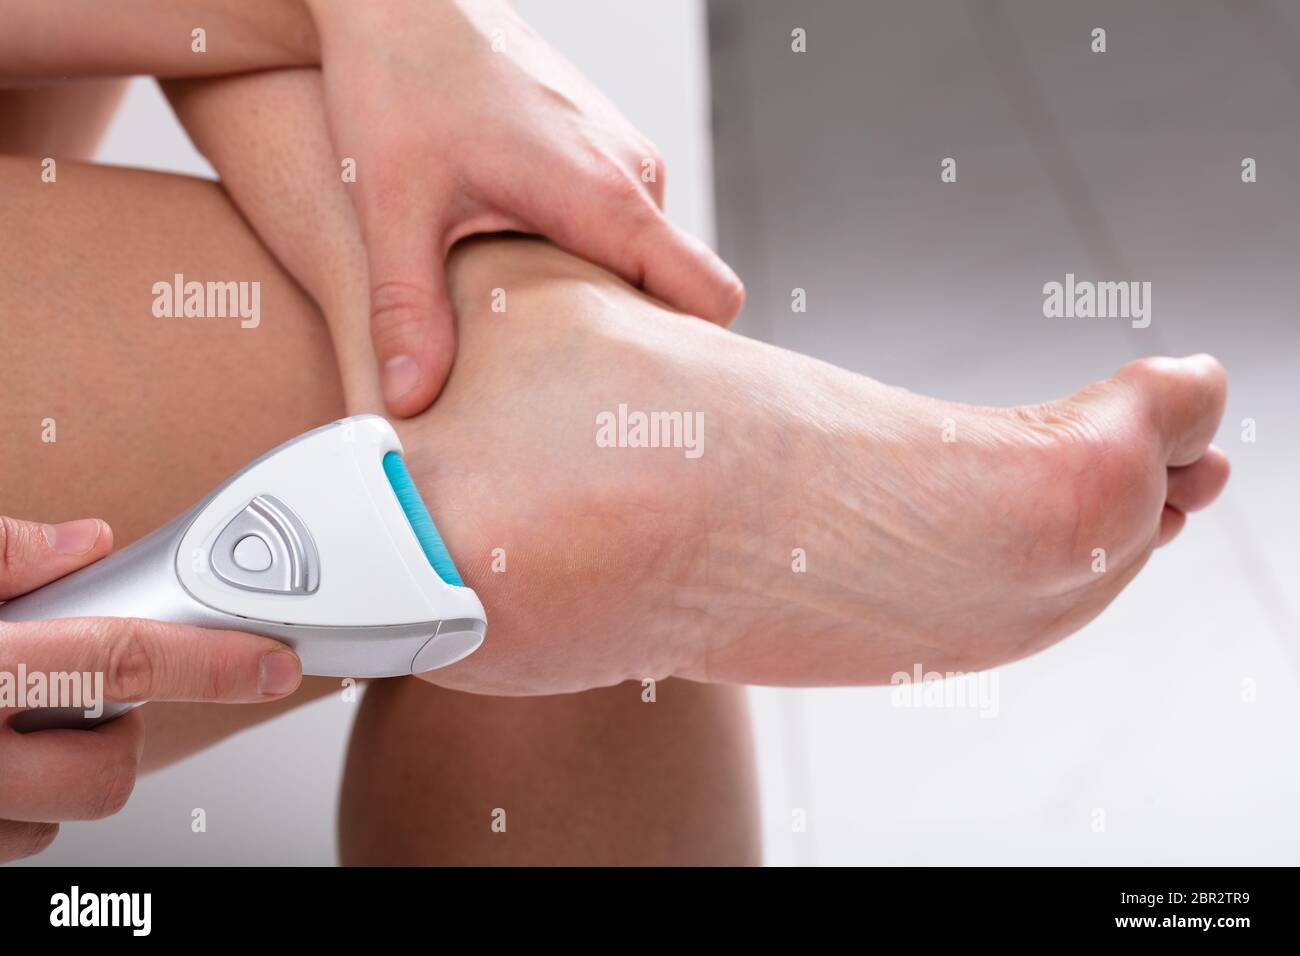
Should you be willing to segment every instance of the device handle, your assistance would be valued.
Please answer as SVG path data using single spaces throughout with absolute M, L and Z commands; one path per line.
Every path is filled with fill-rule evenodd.
M 0 604 L 0 621 L 18 622 L 79 617 L 152 617 L 176 620 L 185 596 L 169 583 L 176 579 L 169 573 L 173 543 L 183 524 L 184 516 L 106 558 L 37 589 Z M 104 703 L 101 715 L 87 718 L 84 710 L 76 707 L 42 707 L 21 712 L 10 723 L 20 734 L 49 729 L 88 729 L 118 717 L 140 703 Z

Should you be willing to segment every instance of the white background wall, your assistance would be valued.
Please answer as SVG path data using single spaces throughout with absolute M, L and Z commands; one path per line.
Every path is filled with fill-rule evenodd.
M 750 290 L 743 330 L 916 392 L 969 402 L 1010 405 L 1060 397 L 1142 354 L 1213 352 L 1226 364 L 1232 384 L 1218 443 L 1233 457 L 1234 473 L 1224 497 L 1189 526 L 1093 624 L 1049 651 L 998 671 L 1000 716 L 984 720 L 972 711 L 891 708 L 887 689 L 758 691 L 769 862 L 1295 864 L 1300 861 L 1300 761 L 1294 735 L 1300 719 L 1300 353 L 1295 275 L 1300 228 L 1300 5 L 1279 0 L 1095 0 L 1084 5 L 1012 0 L 974 2 L 715 0 L 713 64 L 720 246 Z M 1152 325 L 1136 331 L 1120 320 L 1045 320 L 1041 287 L 1068 272 L 1087 278 L 1152 282 Z M 1240 161 L 1257 158 L 1259 182 L 1241 183 Z M 957 159 L 957 183 L 939 182 L 943 157 Z M 790 312 L 793 287 L 807 289 L 808 313 Z M 791 833 L 791 809 L 808 810 L 808 832 Z M 1093 27 L 1107 29 L 1107 53 L 1089 50 Z M 806 53 L 789 49 L 795 27 L 807 31 Z M 1243 442 L 1241 422 L 1257 422 L 1257 441 Z

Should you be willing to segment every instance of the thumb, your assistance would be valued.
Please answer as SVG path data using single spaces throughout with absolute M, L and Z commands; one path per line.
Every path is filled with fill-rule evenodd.
M 744 304 L 745 292 L 742 282 L 725 262 L 704 242 L 671 222 L 660 213 L 656 227 L 648 232 L 642 269 L 644 289 L 676 309 L 727 327 L 737 318 Z
M 572 212 L 544 207 L 530 210 L 536 229 L 561 247 L 616 274 L 675 309 L 726 326 L 737 317 L 744 303 L 744 288 L 737 276 L 705 243 L 676 226 L 648 200 L 628 202 L 621 193 L 610 199 L 593 201 Z
M 112 550 L 112 531 L 105 522 L 94 518 L 84 518 L 53 525 L 25 521 L 0 515 L 0 600 L 6 600 L 26 593 L 106 556 Z
M 439 394 L 449 374 L 454 357 L 456 342 L 454 318 L 447 292 L 441 230 L 424 214 L 417 218 L 407 217 L 400 227 L 369 231 L 366 238 L 370 275 L 370 325 L 386 406 L 392 414 L 406 418 L 424 411 Z

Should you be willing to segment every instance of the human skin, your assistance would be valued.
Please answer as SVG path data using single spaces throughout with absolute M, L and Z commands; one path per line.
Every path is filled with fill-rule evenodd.
M 0 208 L 24 227 L 0 235 L 0 352 L 23 357 L 0 375 L 0 424 L 6 436 L 0 499 L 6 509 L 47 521 L 94 513 L 111 522 L 120 548 L 180 512 L 245 463 L 281 441 L 345 413 L 336 366 L 321 315 L 256 239 L 217 185 L 179 177 L 61 163 L 57 188 L 40 182 L 37 162 L 0 157 Z M 514 701 L 444 691 L 412 679 L 372 683 L 363 699 L 346 782 L 348 807 L 339 824 L 345 862 L 757 863 L 760 857 L 752 749 L 743 689 L 670 680 L 657 684 L 652 704 L 639 683 L 575 694 Z M 332 678 L 309 678 L 288 701 L 238 706 L 151 703 L 125 718 L 146 724 L 144 766 L 162 766 L 341 686 Z M 242 277 L 263 282 L 264 321 L 257 329 L 152 317 L 150 283 L 175 270 L 189 275 Z M 389 843 L 372 831 L 384 801 L 399 800 L 410 811 Z M 501 805 L 511 814 L 508 840 L 490 831 L 490 812 Z M 57 443 L 39 440 L 46 416 L 58 423 Z
M 298 688 L 302 675 L 297 657 L 277 642 L 247 634 L 199 629 L 161 622 L 106 618 L 0 624 L 0 672 L 6 675 L 87 673 L 102 675 L 100 705 L 105 701 L 178 700 L 235 703 L 263 702 L 285 696 Z M 0 864 L 39 852 L 57 835 L 59 821 L 98 819 L 119 811 L 132 791 L 144 747 L 144 720 L 135 712 L 89 730 L 18 734 L 8 721 L 23 712 L 8 702 L 0 712 Z M 99 519 L 85 518 L 48 525 L 29 522 L 0 515 L 0 601 L 10 600 L 103 558 L 112 547 L 111 530 Z
M 714 654 L 707 634 L 690 674 L 795 683 L 882 681 L 913 663 L 967 670 L 1025 654 L 1081 624 L 1131 579 L 1157 543 L 1175 535 L 1185 513 L 1210 501 L 1227 477 L 1226 458 L 1205 448 L 1223 407 L 1223 374 L 1212 361 L 1138 363 L 1066 401 L 1006 411 L 934 402 L 731 336 L 696 328 L 592 268 L 534 243 L 482 244 L 455 261 L 452 274 L 464 339 L 457 372 L 435 408 L 401 429 L 462 571 L 488 602 L 492 636 L 478 655 L 429 679 L 509 692 L 592 678 L 591 664 L 626 653 L 630 636 L 649 659 L 642 674 L 672 667 L 655 656 L 702 618 L 725 637 Z M 512 766 L 554 770 L 550 742 L 586 740 L 581 720 L 557 730 L 527 709 L 471 711 L 481 698 L 428 696 L 409 682 L 388 682 L 368 696 L 353 741 L 339 823 L 345 860 L 494 861 L 508 846 L 518 860 L 555 858 L 576 815 L 510 791 Z M 295 121 L 258 130 L 245 80 L 221 81 L 199 103 L 173 90 L 173 100 L 268 245 L 283 257 L 303 256 L 307 287 L 331 321 L 351 409 L 373 409 L 381 399 L 365 349 L 363 252 L 343 200 L 309 158 L 322 147 L 309 73 L 258 81 L 258 101 Z M 670 451 L 594 448 L 594 414 L 623 400 L 642 408 L 705 409 L 714 425 L 705 457 L 691 463 Z M 540 806 L 547 823 L 502 841 L 484 825 L 487 809 Z M 494 747 L 459 753 L 476 728 L 507 726 Z M 787 562 L 794 545 L 820 566 L 800 577 Z M 493 541 L 507 554 L 507 573 L 494 575 L 484 550 Z M 433 794 L 456 793 L 463 815 L 442 812 Z M 506 289 L 507 312 L 490 312 L 491 291 Z M 1110 550 L 1106 574 L 1095 574 L 1095 546 Z M 495 518 L 508 512 L 532 517 L 504 529 Z M 627 673 L 628 659 L 619 659 L 597 681 Z M 606 832 L 636 833 L 618 814 Z M 518 664 L 503 681 L 488 672 Z M 222 136 L 241 145 L 234 162 Z
M 449 261 L 450 290 L 467 341 L 445 394 L 424 416 L 399 424 L 416 479 L 433 499 L 444 537 L 489 611 L 493 639 L 467 660 L 427 676 L 442 686 L 493 694 L 547 694 L 675 675 L 705 681 L 810 685 L 883 683 L 918 663 L 940 672 L 983 669 L 1023 657 L 1078 629 L 1107 605 L 1191 511 L 1211 501 L 1227 478 L 1227 458 L 1208 447 L 1222 411 L 1227 382 L 1213 359 L 1144 360 L 1064 401 L 1014 409 L 981 408 L 927 399 L 698 322 L 665 308 L 601 269 L 538 241 L 497 239 L 462 245 Z M 350 411 L 373 411 L 382 400 L 366 344 L 364 247 L 345 190 L 318 156 L 328 151 L 321 94 L 311 70 L 167 87 L 181 116 L 269 247 L 292 267 L 329 318 Z M 623 406 L 703 415 L 706 447 L 698 460 L 677 449 L 600 448 L 595 440 L 597 416 Z M 504 553 L 509 572 L 491 572 L 494 553 Z M 1106 572 L 1095 572 L 1097 548 L 1106 551 Z M 252 103 L 280 118 L 271 129 Z M 795 571 L 796 548 L 806 557 L 807 571 Z
M 478 654 L 427 677 L 442 686 L 501 694 L 547 693 L 671 675 L 706 681 L 792 685 L 880 684 L 917 663 L 939 672 L 985 670 L 1043 649 L 1096 617 L 1194 510 L 1212 501 L 1227 479 L 1227 458 L 1208 447 L 1224 407 L 1226 376 L 1213 358 L 1142 360 L 1062 401 L 1011 410 L 930 400 L 672 313 L 597 269 L 535 241 L 502 240 L 466 250 L 452 263 L 453 293 L 467 345 L 443 397 L 429 413 L 401 429 L 416 475 L 426 477 L 447 541 L 489 611 L 493 635 Z M 597 416 L 624 403 L 633 409 L 699 411 L 705 420 L 704 455 L 693 460 L 680 449 L 601 448 L 595 440 Z M 490 572 L 493 547 L 509 555 L 510 573 Z M 493 288 L 508 290 L 504 316 L 490 309 Z M 793 567 L 795 548 L 807 555 L 807 571 Z M 1106 552 L 1105 572 L 1095 571 L 1098 548 Z M 942 440 L 949 422 L 956 441 Z
M 271 447 L 342 412 L 338 378 L 321 372 L 333 366 L 333 354 L 305 316 L 297 325 L 282 322 L 253 340 L 206 329 L 154 322 L 148 330 L 126 320 L 149 315 L 150 289 L 136 286 L 164 261 L 183 270 L 263 270 L 281 277 L 282 293 L 268 282 L 264 308 L 284 310 L 301 301 L 216 189 L 186 190 L 182 179 L 61 162 L 57 183 L 42 183 L 37 159 L 0 158 L 6 222 L 0 266 L 0 353 L 9 358 L 0 381 L 0 425 L 5 436 L 5 459 L 0 471 L 0 512 L 51 523 L 89 516 L 105 519 L 119 549 L 197 502 L 220 481 Z M 150 728 L 144 766 L 156 768 L 248 724 L 338 687 L 337 681 L 309 681 L 287 702 L 236 707 L 154 703 L 144 709 Z M 264 349 L 299 357 L 304 365 L 275 372 L 274 381 L 283 392 L 272 410 L 263 407 L 267 378 L 249 358 Z M 186 241 L 176 207 L 217 232 L 229 231 L 219 248 Z M 44 442 L 45 420 L 52 419 L 56 441 Z M 172 722 L 152 719 L 172 711 L 182 717 Z M 194 713 L 212 715 L 203 722 L 183 719 Z M 151 217 L 171 224 L 171 230 L 157 228 Z M 102 181 L 77 174 L 85 171 L 108 177 Z M 136 311 L 142 293 L 146 312 Z
M 83 620 L 0 625 L 0 671 L 14 673 L 23 664 L 29 672 L 96 672 L 104 674 L 104 692 L 115 699 L 135 699 L 240 702 L 282 700 L 301 680 L 297 659 L 281 646 L 264 638 L 150 622 L 87 619 Z M 0 863 L 39 853 L 57 837 L 60 821 L 96 819 L 116 813 L 130 796 L 143 757 L 145 733 L 144 713 L 137 711 L 90 731 L 18 735 L 7 722 L 17 711 L 0 711 Z M 120 98 L 123 84 L 116 80 L 89 80 L 0 90 L 0 152 L 67 159 L 90 157 Z M 114 544 L 111 527 L 96 518 L 80 518 L 45 527 L 0 514 L 0 600 L 19 595 L 107 555 Z M 14 353 L 7 352 L 6 375 L 15 374 Z M 279 684 L 271 694 L 267 678 L 274 673 Z M 282 666 L 268 670 L 263 664 L 273 659 Z
M 321 61 L 314 21 L 300 0 L 256 4 L 240 0 L 115 0 L 109 5 L 96 0 L 0 0 L 0 85 L 77 77 L 149 75 L 164 76 L 220 75 L 280 67 L 316 65 Z M 200 53 L 193 49 L 192 31 L 198 27 L 206 31 L 206 49 Z
M 1209 501 L 1226 478 L 1226 460 L 1203 452 L 1222 408 L 1223 375 L 1211 361 L 1141 363 L 1063 403 L 1013 410 L 978 409 L 923 399 L 675 316 L 596 269 L 532 241 L 479 243 L 454 257 L 450 276 L 465 341 L 447 394 L 429 414 L 401 427 L 414 473 L 468 579 L 488 604 L 493 634 L 478 655 L 433 676 L 463 686 L 541 692 L 561 681 L 613 683 L 619 671 L 652 677 L 660 666 L 703 677 L 795 683 L 867 682 L 916 663 L 969 669 L 1018 656 L 1078 625 L 1124 585 L 1160 538 L 1174 533 L 1183 513 Z M 639 408 L 700 409 L 707 420 L 705 456 L 689 461 L 678 450 L 598 449 L 593 415 L 622 401 Z M 419 743 L 386 763 L 395 792 Z M 801 578 L 788 564 L 791 546 L 806 549 L 810 570 Z M 1094 576 L 1090 541 L 1109 550 L 1108 571 Z M 508 571 L 490 571 L 490 548 L 506 548 Z M 465 669 L 504 643 L 507 653 L 475 672 Z M 507 313 L 490 312 L 493 288 L 507 289 Z M 701 616 L 711 619 L 704 645 L 693 645 Z M 939 438 L 948 419 L 957 427 L 955 443 Z M 835 562 L 813 573 L 818 554 Z M 166 204 L 145 221 L 165 220 Z
M 91 159 L 123 95 L 127 81 L 113 78 L 73 80 L 43 85 L 32 85 L 0 90 L 0 155 L 18 154 L 61 159 Z
M 1222 457 L 1203 453 L 1222 405 L 1223 376 L 1209 361 L 1141 363 L 1061 404 L 1007 411 L 970 408 L 918 398 L 668 312 L 606 274 L 534 240 L 497 240 L 467 247 L 452 259 L 453 292 L 462 321 L 462 354 L 445 395 L 429 413 L 399 426 L 412 470 L 468 583 L 480 593 L 493 623 L 489 642 L 468 660 L 431 676 L 449 686 L 536 693 L 671 674 L 792 683 L 870 682 L 917 661 L 942 669 L 987 666 L 1028 652 L 1100 608 L 1179 521 L 1165 502 L 1189 511 L 1213 497 L 1225 477 Z M 5 381 L 4 409 L 15 443 L 3 493 L 17 511 L 51 519 L 50 489 L 66 488 L 79 498 L 76 513 L 114 514 L 93 500 L 110 491 L 133 509 L 136 533 L 183 507 L 256 452 L 340 404 L 321 327 L 283 318 L 312 312 L 214 186 L 180 178 L 67 165 L 54 191 L 32 174 L 31 161 L 3 160 L 5 207 L 29 224 L 21 244 L 9 241 L 0 278 L 4 315 L 39 311 L 48 321 L 4 326 L 6 352 L 42 355 L 47 364 L 21 363 Z M 175 272 L 263 279 L 264 322 L 254 331 L 152 319 L 147 291 L 157 275 Z M 701 408 L 713 425 L 702 458 L 689 460 L 678 449 L 605 449 L 594 443 L 594 414 L 621 401 L 643 408 Z M 92 296 L 98 317 L 74 335 L 49 317 L 81 315 L 91 307 L 76 296 Z M 60 415 L 61 442 L 41 447 L 36 423 L 46 414 Z M 911 615 L 884 599 L 871 604 L 872 591 L 910 588 Z M 392 793 L 420 743 L 409 738 L 411 750 L 388 762 Z M 806 577 L 788 570 L 789 546 L 805 547 L 811 561 Z M 1109 572 L 1090 577 L 1094 546 L 1109 548 Z M 87 460 L 112 464 L 93 482 L 76 481 Z M 107 395 L 140 393 L 116 420 Z M 508 289 L 508 312 L 491 313 L 491 288 Z M 697 616 L 712 625 L 703 645 L 691 648 Z M 951 623 L 963 601 L 962 615 L 982 612 L 985 626 Z M 956 422 L 958 442 L 939 441 L 945 417 Z M 490 570 L 494 547 L 507 551 L 507 572 Z M 169 462 L 168 482 L 156 481 L 158 461 Z M 813 570 L 820 554 L 842 566 Z M 298 423 L 268 413 L 296 409 Z M 74 363 L 51 375 L 48 360 Z
M 339 834 L 341 860 L 352 865 L 754 865 L 761 862 L 758 792 L 744 689 L 669 679 L 647 689 L 636 683 L 560 696 L 496 698 L 450 692 L 410 679 L 372 685 L 353 729 L 340 801 Z M 498 818 L 505 824 L 504 832 L 492 828 Z
M 224 0 L 0 0 L 0 86 L 67 78 L 149 74 L 161 77 L 201 77 L 320 65 L 335 145 L 321 153 L 341 176 L 343 157 L 352 163 L 355 198 L 371 263 L 368 310 L 388 411 L 412 416 L 427 407 L 443 386 L 457 348 L 441 262 L 455 241 L 467 235 L 511 228 L 540 233 L 696 315 L 725 324 L 736 318 L 744 292 L 735 274 L 702 242 L 673 225 L 661 212 L 665 171 L 657 151 L 588 80 L 539 38 L 504 0 L 368 0 L 364 3 Z M 203 50 L 195 50 L 192 31 L 205 30 Z
M 676 226 L 661 213 L 666 173 L 661 155 L 581 73 L 533 32 L 506 0 L 375 0 L 362 4 L 306 0 L 319 28 L 325 107 L 336 155 L 355 162 L 355 183 L 348 192 L 355 202 L 369 259 L 369 317 L 388 411 L 403 416 L 423 411 L 443 387 L 455 353 L 455 328 L 441 265 L 455 241 L 472 234 L 508 230 L 535 233 L 641 287 L 684 312 L 725 324 L 736 318 L 744 298 L 739 278 L 702 242 Z
M 345 863 L 531 863 L 748 864 L 760 861 L 755 776 L 747 703 L 743 688 L 667 680 L 648 690 L 639 682 L 563 695 L 514 700 L 430 690 L 426 683 L 412 679 L 371 683 L 352 736 L 340 810 L 340 851 Z M 256 76 L 164 83 L 164 89 L 196 144 L 218 169 L 227 190 L 272 252 L 297 276 L 323 311 L 335 341 L 348 412 L 382 412 L 384 404 L 368 331 L 366 255 L 353 208 L 330 160 L 320 80 L 313 71 L 280 71 Z M 514 813 L 509 840 L 487 827 L 490 810 L 500 807 Z

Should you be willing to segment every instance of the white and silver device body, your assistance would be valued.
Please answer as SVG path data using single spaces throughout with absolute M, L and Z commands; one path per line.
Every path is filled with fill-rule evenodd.
M 343 419 L 297 437 L 248 465 L 196 506 L 158 530 L 105 559 L 0 606 L 0 621 L 19 621 L 88 616 L 135 617 L 258 633 L 284 642 L 300 656 L 304 674 L 343 677 L 387 677 L 420 673 L 452 664 L 477 650 L 486 634 L 486 614 L 475 592 L 463 585 L 401 462 L 402 447 L 390 424 L 376 415 Z M 15 725 L 26 731 L 46 727 L 91 725 L 80 711 L 53 708 L 22 713 Z M 131 706 L 111 703 L 100 720 L 111 719 Z

